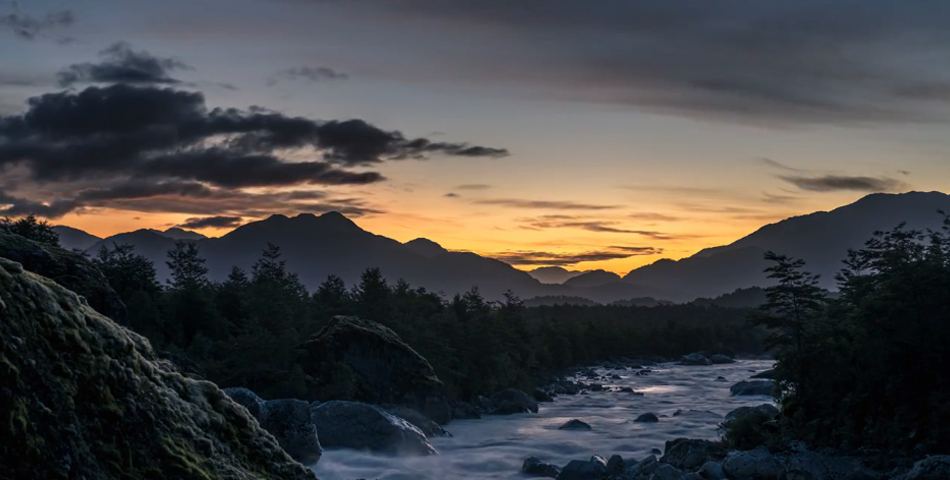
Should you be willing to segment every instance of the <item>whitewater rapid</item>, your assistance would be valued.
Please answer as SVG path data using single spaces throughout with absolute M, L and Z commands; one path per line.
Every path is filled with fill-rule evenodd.
M 504 416 L 485 416 L 479 420 L 456 420 L 445 428 L 455 436 L 429 439 L 441 455 L 426 457 L 390 457 L 349 450 L 327 450 L 313 470 L 322 480 L 374 479 L 384 480 L 523 479 L 519 471 L 524 459 L 533 455 L 544 462 L 563 466 L 573 459 L 588 459 L 593 453 L 608 457 L 617 453 L 628 460 L 640 460 L 650 455 L 653 449 L 663 450 L 665 441 L 680 437 L 714 439 L 719 437 L 717 427 L 725 414 L 738 407 L 770 403 L 772 398 L 764 396 L 730 396 L 730 386 L 772 366 L 773 361 L 741 360 L 733 364 L 706 366 L 685 366 L 666 364 L 650 367 L 654 371 L 646 376 L 636 376 L 633 370 L 594 369 L 605 375 L 620 375 L 620 380 L 580 380 L 602 384 L 606 387 L 630 387 L 645 395 L 606 391 L 573 396 L 561 395 L 552 403 L 541 403 L 539 413 Z M 560 425 L 575 418 L 592 425 L 592 431 L 558 430 Z M 634 423 L 636 417 L 649 412 L 661 417 L 659 423 Z

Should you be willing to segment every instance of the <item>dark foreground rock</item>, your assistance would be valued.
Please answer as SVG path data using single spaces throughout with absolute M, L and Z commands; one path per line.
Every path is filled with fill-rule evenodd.
M 497 414 L 536 413 L 538 412 L 538 402 L 533 398 L 518 389 L 512 388 L 508 388 L 492 395 L 490 399 L 494 408 L 491 414 Z
M 559 480 L 594 480 L 604 478 L 607 468 L 607 461 L 602 457 L 598 455 L 594 455 L 589 461 L 576 460 L 572 460 L 568 465 L 564 467 L 556 478 Z
M 81 254 L 30 240 L 18 235 L 0 232 L 0 257 L 20 263 L 25 270 L 50 279 L 69 290 L 84 298 L 89 306 L 103 315 L 120 324 L 125 324 L 127 319 L 126 307 L 104 276 L 89 259 Z
M 704 464 L 708 462 L 721 462 L 726 456 L 727 451 L 720 443 L 704 440 L 681 438 L 666 442 L 664 454 L 660 461 L 671 465 L 677 468 L 689 471 L 694 471 L 700 468 Z
M 379 323 L 354 317 L 337 316 L 311 339 L 298 347 L 302 357 L 301 364 L 306 373 L 318 381 L 312 397 L 321 400 L 329 400 L 320 397 L 320 383 L 332 383 L 335 376 L 344 375 L 344 381 L 352 382 L 354 389 L 352 399 L 365 403 L 400 405 L 415 409 L 439 424 L 446 424 L 452 419 L 452 409 L 445 397 L 443 385 L 428 361 L 400 339 L 396 333 Z
M 567 422 L 559 427 L 560 430 L 590 430 L 593 428 L 588 424 L 580 420 L 576 419 L 572 419 Z
M 777 417 L 781 412 L 772 404 L 762 404 L 754 407 L 740 407 L 726 414 L 725 419 L 727 422 L 738 418 L 753 416 L 761 416 L 770 419 Z
M 0 258 L 0 411 L 5 412 L 0 455 L 0 479 L 85 479 L 105 480 L 134 478 L 231 479 L 316 479 L 312 472 L 290 458 L 248 412 L 210 382 L 193 380 L 164 369 L 146 339 L 121 327 L 88 306 L 79 296 L 46 278 L 24 272 L 20 264 Z
M 773 379 L 775 375 L 775 369 L 771 369 L 763 371 L 751 376 L 751 378 L 756 379 Z
M 939 456 L 932 456 L 917 462 L 910 471 L 896 478 L 896 480 L 927 480 L 950 479 L 950 455 L 941 455 Z
M 550 464 L 544 463 L 535 457 L 529 457 L 524 461 L 521 469 L 523 473 L 532 476 L 552 478 L 556 478 L 561 471 L 560 467 Z
M 261 426 L 275 437 L 281 447 L 296 460 L 308 465 L 316 463 L 322 455 L 322 449 L 319 441 L 316 427 L 311 419 L 311 412 L 309 402 L 293 399 L 262 400 L 256 394 L 245 388 L 229 388 L 224 390 L 229 397 L 246 408 L 258 421 Z
M 772 396 L 775 392 L 776 386 L 774 382 L 770 380 L 756 380 L 752 381 L 742 381 L 730 387 L 731 394 L 736 396 L 755 395 L 767 395 Z
M 697 366 L 704 366 L 713 364 L 711 360 L 700 353 L 693 353 L 688 355 L 684 355 L 681 359 L 679 363 L 682 365 Z
M 449 432 L 442 428 L 441 426 L 419 412 L 413 409 L 406 407 L 397 406 L 386 409 L 388 412 L 397 417 L 404 419 L 418 428 L 425 434 L 427 438 L 446 436 L 452 436 Z
M 323 446 L 327 448 L 345 448 L 397 455 L 438 455 L 437 451 L 429 443 L 422 431 L 404 419 L 395 416 L 376 406 L 357 402 L 341 401 L 331 401 L 326 403 L 314 404 L 311 408 L 311 418 L 317 429 Z
M 638 416 L 633 422 L 646 423 L 654 423 L 659 421 L 658 417 L 652 413 L 645 413 Z

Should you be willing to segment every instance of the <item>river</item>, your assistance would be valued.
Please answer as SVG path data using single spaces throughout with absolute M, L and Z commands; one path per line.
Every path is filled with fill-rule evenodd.
M 608 391 L 557 397 L 555 402 L 541 404 L 539 413 L 504 416 L 485 416 L 479 420 L 456 420 L 445 428 L 455 436 L 429 439 L 441 455 L 426 457 L 390 457 L 349 450 L 327 450 L 317 465 L 312 467 L 321 480 L 375 479 L 384 480 L 523 479 L 519 472 L 523 459 L 533 456 L 545 462 L 563 466 L 573 459 L 588 459 L 593 453 L 608 457 L 617 453 L 628 461 L 638 461 L 650 455 L 652 449 L 663 450 L 665 441 L 680 437 L 714 439 L 718 437 L 717 426 L 727 412 L 742 406 L 753 406 L 772 401 L 766 396 L 730 396 L 730 386 L 772 366 L 773 361 L 745 360 L 733 364 L 706 366 L 684 366 L 666 363 L 651 368 L 653 372 L 646 376 L 636 376 L 633 370 L 595 369 L 608 375 L 618 374 L 622 379 L 604 382 L 605 387 L 631 387 L 644 395 Z M 592 431 L 558 430 L 559 426 L 575 418 L 592 425 Z M 659 423 L 637 423 L 632 420 L 649 411 L 660 417 Z

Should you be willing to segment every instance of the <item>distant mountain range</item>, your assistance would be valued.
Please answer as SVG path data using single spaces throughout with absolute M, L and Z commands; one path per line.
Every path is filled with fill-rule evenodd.
M 914 192 L 902 194 L 871 194 L 856 202 L 830 211 L 794 217 L 766 226 L 729 245 L 705 249 L 692 256 L 678 260 L 663 259 L 620 276 L 604 270 L 573 271 L 558 267 L 543 267 L 526 273 L 500 261 L 467 252 L 451 252 L 424 237 L 404 243 L 365 231 L 336 211 L 319 216 L 303 214 L 291 218 L 281 215 L 244 225 L 218 239 L 175 228 L 164 231 L 139 230 L 102 239 L 68 227 L 55 227 L 64 247 L 81 249 L 93 254 L 103 245 L 128 243 L 136 246 L 136 252 L 152 260 L 161 279 L 167 278 L 166 254 L 178 238 L 196 242 L 207 261 L 211 278 L 221 281 L 234 265 L 249 270 L 269 242 L 280 247 L 289 269 L 297 273 L 308 288 L 314 289 L 330 274 L 336 274 L 352 285 L 366 268 L 379 267 L 390 282 L 403 278 L 413 285 L 453 295 L 477 285 L 487 298 L 498 299 L 509 289 L 522 297 L 581 297 L 603 304 L 642 296 L 681 302 L 703 297 L 713 298 L 739 289 L 770 284 L 762 272 L 767 265 L 762 256 L 769 250 L 805 259 L 811 272 L 822 275 L 822 287 L 834 289 L 834 278 L 848 249 L 860 247 L 875 231 L 891 229 L 902 222 L 915 229 L 940 229 L 943 220 L 936 210 L 950 211 L 950 195 L 937 192 Z

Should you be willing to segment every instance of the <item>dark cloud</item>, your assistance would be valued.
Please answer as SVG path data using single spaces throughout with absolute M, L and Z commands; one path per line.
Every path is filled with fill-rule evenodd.
M 170 73 L 177 70 L 189 70 L 193 68 L 179 60 L 172 58 L 159 58 L 145 51 L 135 51 L 128 43 L 120 42 L 102 50 L 99 54 L 102 59 L 98 64 L 89 62 L 70 65 L 58 73 L 59 84 L 64 87 L 79 83 L 116 83 L 149 85 L 154 84 L 177 84 L 182 82 L 171 77 Z
M 756 159 L 756 161 L 770 167 L 781 170 L 796 172 L 802 172 L 803 170 L 792 167 L 780 162 L 770 158 L 765 157 L 761 157 Z
M 457 76 L 475 77 L 475 81 L 528 85 L 536 93 L 581 101 L 620 105 L 695 118 L 729 120 L 768 126 L 795 123 L 858 123 L 888 121 L 946 121 L 946 113 L 932 111 L 927 99 L 950 100 L 943 72 L 932 67 L 933 58 L 944 58 L 950 51 L 950 3 L 934 0 L 896 4 L 893 0 L 805 0 L 790 2 L 677 0 L 673 1 L 633 0 L 491 0 L 447 2 L 439 0 L 353 0 L 333 2 L 352 9 L 353 17 L 375 15 L 440 40 L 440 52 L 455 47 L 465 53 L 453 67 Z
M 447 198 L 459 198 L 462 196 L 458 194 L 453 192 L 449 192 L 451 193 L 447 193 L 444 195 L 443 196 Z
M 534 221 L 528 225 L 534 229 L 569 228 L 575 228 L 594 232 L 634 234 L 643 236 L 659 240 L 669 240 L 671 237 L 660 232 L 644 230 L 628 229 L 617 226 L 619 222 L 607 221 Z
M 535 209 L 568 210 L 607 210 L 620 208 L 619 206 L 611 205 L 603 205 L 579 203 L 570 201 L 547 201 L 516 199 L 487 199 L 483 200 L 475 200 L 476 204 L 500 206 L 510 208 Z
M 818 192 L 841 191 L 882 192 L 895 191 L 901 189 L 904 185 L 901 181 L 886 177 L 848 176 L 830 175 L 822 176 L 780 176 L 781 179 L 803 190 Z
M 5 16 L 0 16 L 0 26 L 9 29 L 13 34 L 22 39 L 32 40 L 42 35 L 45 31 L 59 28 L 69 26 L 75 23 L 76 18 L 73 12 L 69 10 L 50 13 L 42 17 L 34 17 L 17 13 L 12 13 Z
M 788 195 L 774 194 L 763 192 L 762 200 L 764 203 L 775 204 L 786 204 L 793 203 L 801 199 L 797 196 Z
M 326 67 L 301 66 L 288 69 L 280 72 L 274 77 L 268 80 L 268 85 L 276 85 L 280 80 L 305 81 L 315 83 L 319 83 L 331 81 L 340 81 L 349 79 L 349 75 L 345 73 Z
M 186 219 L 186 221 L 176 226 L 181 228 L 190 229 L 217 228 L 234 228 L 240 226 L 242 223 L 242 218 L 233 216 L 215 216 L 211 217 L 195 217 Z
M 589 251 L 573 253 L 558 253 L 538 251 L 512 251 L 489 254 L 490 257 L 503 261 L 512 265 L 536 265 L 559 266 L 569 266 L 584 262 L 620 259 L 641 255 L 654 255 L 662 253 L 662 249 L 658 249 L 651 247 L 611 247 L 601 251 Z

